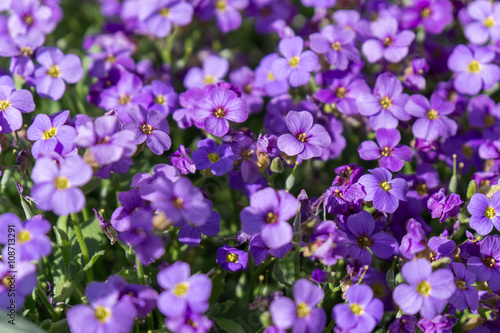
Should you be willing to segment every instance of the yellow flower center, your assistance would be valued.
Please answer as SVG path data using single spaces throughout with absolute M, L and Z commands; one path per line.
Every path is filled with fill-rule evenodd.
M 115 63 L 116 61 L 116 57 L 113 55 L 111 54 L 107 56 L 105 60 L 106 62 L 111 63 Z
M 477 60 L 473 60 L 469 63 L 468 67 L 468 71 L 471 73 L 476 73 L 481 71 L 481 66 Z
M 300 58 L 296 56 L 292 57 L 289 61 L 289 65 L 294 68 L 296 68 L 298 65 L 300 61 Z
M 59 77 L 60 75 L 60 70 L 58 66 L 57 65 L 53 65 L 47 70 L 47 74 L 52 77 L 55 78 Z
M 427 118 L 431 120 L 435 120 L 439 118 L 439 114 L 438 114 L 437 110 L 433 109 L 431 109 L 427 111 Z
M 427 195 L 428 193 L 428 188 L 426 184 L 424 183 L 417 185 L 417 189 L 416 189 L 418 194 L 424 196 L 422 195 Z
M 342 44 L 341 46 L 340 42 L 337 41 L 331 44 L 332 49 L 336 50 L 334 51 L 338 51 L 342 50 Z
M 343 198 L 343 196 L 342 192 L 341 192 L 337 189 L 336 188 L 333 194 L 335 196 L 341 198 Z
M 274 81 L 275 79 L 275 78 L 272 72 L 270 70 L 267 75 L 267 79 L 270 81 Z
M 218 0 L 215 5 L 216 9 L 222 11 L 226 10 L 227 6 L 227 4 L 225 0 Z
M 183 199 L 184 198 L 178 197 L 173 200 L 172 201 L 173 206 L 177 208 L 178 209 L 182 209 L 183 207 Z
M 490 219 L 496 216 L 496 212 L 494 208 L 492 207 L 488 207 L 485 212 L 485 216 Z
M 392 45 L 393 43 L 393 42 L 392 38 L 388 37 L 385 38 L 383 43 L 384 47 L 388 47 Z
M 494 267 L 496 263 L 496 259 L 492 257 L 486 257 L 481 259 L 486 266 L 492 268 Z
M 462 290 L 466 290 L 467 289 L 465 281 L 461 280 L 457 280 L 456 282 L 455 280 L 455 283 L 458 289 Z
M 488 28 L 492 28 L 495 24 L 495 22 L 493 18 L 491 17 L 487 17 L 484 21 L 484 25 Z
M 351 312 L 352 312 L 357 315 L 359 316 L 360 315 L 364 312 L 364 309 L 358 304 L 351 304 L 350 307 Z
M 27 230 L 22 230 L 22 231 L 18 233 L 18 242 L 21 244 L 30 240 L 31 240 L 31 235 L 29 231 Z
M 47 140 L 53 138 L 57 133 L 57 128 L 53 127 L 45 131 L 44 132 L 42 135 L 42 139 L 45 140 Z
M 297 139 L 301 142 L 307 142 L 308 140 L 307 134 L 305 133 L 300 133 L 297 137 Z
M 178 283 L 173 289 L 173 293 L 175 296 L 182 297 L 188 292 L 189 288 L 189 284 L 186 282 L 180 282 L 182 283 Z
M 230 254 L 227 254 L 226 258 L 227 262 L 233 263 L 237 263 L 238 261 L 238 255 L 233 253 L 228 253 Z
M 384 181 L 380 183 L 380 186 L 383 190 L 388 191 L 392 188 L 391 184 L 389 182 L 385 181 Z
M 361 248 L 370 247 L 373 243 L 371 239 L 370 239 L 365 235 L 363 235 L 363 236 L 357 239 L 357 243 Z
M 391 155 L 392 154 L 392 150 L 388 147 L 387 146 L 382 150 L 380 151 L 381 155 L 386 157 Z
M 168 16 L 170 12 L 170 8 L 162 8 L 159 12 L 161 16 L 166 17 Z
M 220 156 L 216 153 L 209 153 L 208 155 L 208 159 L 213 163 L 215 163 L 219 161 L 220 160 Z
M 277 222 L 278 221 L 278 217 L 276 213 L 270 212 L 268 212 L 265 219 L 266 223 L 271 224 L 273 224 Z
M 490 115 L 485 115 L 484 118 L 484 122 L 487 127 L 491 127 L 495 124 L 496 120 L 496 118 L 494 116 Z M 1 106 L 0 108 L 1 110 Z
M 432 289 L 430 284 L 426 281 L 421 281 L 417 286 L 417 292 L 427 297 L 430 295 L 431 289 Z
M 29 26 L 33 25 L 34 21 L 33 17 L 29 14 L 26 14 L 24 17 L 24 22 Z
M 21 55 L 25 56 L 29 56 L 33 55 L 33 52 L 29 46 L 25 46 L 20 49 L 21 53 Z
M 55 185 L 56 189 L 60 190 L 64 190 L 68 188 L 69 188 L 69 181 L 66 177 L 60 176 L 55 178 Z
M 431 15 L 431 11 L 429 7 L 425 7 L 420 13 L 420 15 L 422 18 L 426 18 L 430 16 Z
M 155 103 L 158 104 L 165 104 L 166 102 L 166 101 L 163 95 L 157 95 L 155 98 Z
M 131 96 L 127 94 L 123 94 L 122 96 L 121 94 L 121 98 L 120 96 L 119 102 L 121 105 L 125 105 L 131 102 Z
M 95 310 L 94 314 L 96 318 L 99 322 L 104 323 L 106 322 L 111 315 L 111 311 L 108 309 L 102 306 L 98 306 Z
M 246 160 L 250 160 L 251 159 L 252 155 L 254 152 L 253 150 L 249 151 L 247 149 L 243 149 L 241 152 L 241 154 L 242 158 Z
M 299 318 L 303 318 L 309 315 L 311 311 L 311 310 L 307 304 L 303 302 L 302 302 L 298 304 L 296 308 L 296 313 Z
M 336 91 L 336 96 L 341 99 L 345 98 L 347 92 L 345 88 L 343 87 L 339 87 Z
M 11 106 L 11 102 L 7 100 L 1 100 L 0 103 L 0 112 L 3 111 L 4 111 Z
M 144 134 L 149 135 L 151 135 L 153 131 L 154 130 L 152 126 L 148 124 L 149 125 L 144 124 L 144 126 L 143 124 L 141 130 Z
M 472 157 L 473 153 L 473 149 L 468 144 L 464 144 L 462 147 L 462 150 L 465 156 L 466 157 L 470 159 Z
M 390 98 L 387 95 L 379 100 L 380 105 L 385 109 L 387 109 L 392 106 L 392 102 Z
M 216 79 L 215 78 L 213 75 L 206 75 L 204 79 L 204 82 L 206 85 L 214 83 Z
M 226 111 L 221 108 L 218 108 L 214 113 L 215 117 L 219 118 L 223 118 L 226 114 Z
M 12 278 L 10 274 L 8 274 L 2 279 L 2 283 L 5 287 L 10 288 L 11 284 L 11 281 L 14 281 L 10 279 Z

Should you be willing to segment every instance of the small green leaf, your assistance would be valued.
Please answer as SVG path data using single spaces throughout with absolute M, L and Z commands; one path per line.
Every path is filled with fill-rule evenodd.
M 469 199 L 475 194 L 479 192 L 479 188 L 478 184 L 476 180 L 472 180 L 469 184 L 468 186 L 467 193 L 467 199 Z
M 285 284 L 286 283 L 286 279 L 285 278 L 284 273 L 278 262 L 278 260 L 276 260 L 275 263 L 273 270 L 274 275 L 277 280 L 281 283 Z
M 71 243 L 70 243 L 68 235 L 62 230 L 55 226 L 53 226 L 54 231 L 56 235 L 56 238 L 58 246 L 61 251 L 63 257 L 65 268 L 66 275 L 70 274 L 69 273 L 69 267 L 71 259 Z
M 237 323 L 233 320 L 225 318 L 217 317 L 219 318 L 213 318 L 213 319 L 218 327 L 222 330 L 229 333 L 246 333 L 242 326 Z
M 275 173 L 281 173 L 285 170 L 284 169 L 283 163 L 280 157 L 275 157 L 272 161 L 270 167 L 271 171 Z
M 103 255 L 104 255 L 105 251 L 103 250 L 96 252 L 92 257 L 90 261 L 87 263 L 83 269 L 84 270 L 86 271 L 90 269 L 95 263 L 98 259 L 100 257 Z
M 222 293 L 223 292 L 225 283 L 224 282 L 226 271 L 223 271 L 219 269 L 213 274 L 212 278 L 211 276 L 212 282 L 212 291 L 211 296 L 209 302 L 211 304 L 215 303 L 219 297 Z
M 394 269 L 392 268 L 388 270 L 386 274 L 386 281 L 389 288 L 393 290 L 395 287 L 395 278 Z
M 44 333 L 45 331 L 36 326 L 32 323 L 24 318 L 19 314 L 11 315 L 5 312 L 0 310 L 0 316 L 3 318 L 0 321 L 0 332 L 5 333 Z
M 206 315 L 209 317 L 220 316 L 227 312 L 235 303 L 235 301 L 233 300 L 229 300 L 222 303 L 214 303 L 210 308 Z

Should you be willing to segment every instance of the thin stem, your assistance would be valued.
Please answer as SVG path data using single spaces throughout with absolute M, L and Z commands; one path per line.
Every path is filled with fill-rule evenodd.
M 36 292 L 38 296 L 42 301 L 46 307 L 50 314 L 52 318 L 52 321 L 56 321 L 58 319 L 58 315 L 57 313 L 50 302 L 45 293 L 39 284 L 38 283 L 36 290 Z
M 140 260 L 139 256 L 136 256 L 136 265 L 138 278 L 141 284 L 145 285 L 144 270 L 144 268 L 141 261 Z
M 81 250 L 85 265 L 89 263 L 90 262 L 90 258 L 88 250 L 81 228 L 79 221 L 78 215 L 76 213 L 72 213 L 71 215 L 77 238 Z M 92 272 L 92 268 L 90 268 L 86 271 L 87 275 L 87 282 L 91 282 L 93 279 Z

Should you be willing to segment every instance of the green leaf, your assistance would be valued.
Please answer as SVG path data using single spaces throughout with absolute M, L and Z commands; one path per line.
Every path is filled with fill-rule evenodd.
M 135 270 L 127 269 L 129 268 L 122 267 L 120 271 L 115 274 L 117 274 L 125 279 L 127 283 L 134 284 L 140 284 L 139 277 L 138 279 L 137 273 Z
M 211 304 L 215 303 L 222 293 L 224 289 L 224 284 L 225 286 L 224 280 L 226 272 L 219 269 L 213 274 L 212 279 L 212 291 L 209 303 Z
M 213 319 L 218 327 L 224 331 L 230 333 L 246 333 L 242 326 L 230 319 L 218 317 L 219 318 L 213 318 Z
M 71 259 L 71 244 L 68 236 L 63 230 L 58 228 L 59 227 L 54 226 L 53 228 L 56 235 L 56 238 L 58 246 L 61 251 L 64 262 L 66 276 L 67 275 L 69 274 L 69 267 Z
M 285 284 L 287 283 L 285 278 L 284 273 L 277 260 L 276 259 L 275 264 L 273 269 L 273 273 L 276 279 L 281 283 Z
M 227 312 L 235 303 L 235 301 L 233 300 L 228 300 L 228 301 L 221 303 L 214 303 L 210 308 L 206 315 L 209 317 L 220 316 Z
M 395 286 L 395 278 L 394 269 L 392 268 L 388 270 L 386 274 L 386 280 L 387 284 L 390 289 L 394 290 Z
M 105 251 L 103 250 L 101 250 L 93 255 L 89 262 L 87 263 L 83 269 L 84 270 L 86 271 L 90 269 L 95 263 L 98 259 L 100 257 L 103 255 L 104 255 Z
M 0 321 L 0 332 L 5 333 L 45 333 L 43 330 L 36 326 L 32 323 L 21 316 L 18 312 L 13 319 L 9 314 L 3 311 L 0 311 L 0 316 L 3 318 Z M 11 321 L 11 323 L 8 322 Z
M 472 180 L 469 184 L 468 186 L 467 193 L 467 199 L 469 199 L 475 194 L 479 192 L 479 188 L 478 184 L 476 180 Z
M 70 333 L 69 325 L 67 324 L 67 320 L 65 319 L 63 319 L 52 324 L 50 328 L 49 328 L 47 332 L 52 333 Z

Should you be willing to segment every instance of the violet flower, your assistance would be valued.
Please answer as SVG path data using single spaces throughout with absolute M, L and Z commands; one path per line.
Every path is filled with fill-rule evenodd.
M 331 25 L 327 25 L 321 29 L 320 33 L 310 34 L 310 46 L 313 51 L 320 54 L 325 54 L 327 61 L 337 69 L 340 70 L 346 70 L 349 64 L 349 60 L 356 63 L 361 61 L 359 52 L 354 45 L 354 40 L 356 36 L 355 32 L 351 30 Z
M 59 154 L 63 155 L 74 149 L 73 141 L 76 137 L 76 132 L 73 127 L 65 124 L 70 114 L 70 111 L 62 111 L 51 119 L 45 114 L 38 114 L 33 121 L 32 125 L 27 129 L 27 136 L 30 141 L 35 141 L 31 151 L 34 157 L 38 158 L 44 154 L 55 152 Z
M 0 133 L 8 134 L 18 130 L 22 127 L 23 122 L 22 117 L 22 113 L 29 113 L 35 110 L 35 106 L 32 94 L 27 90 L 24 89 L 18 90 L 8 85 L 0 83 Z
M 490 199 L 485 195 L 481 193 L 477 193 L 472 196 L 468 205 L 467 208 L 471 215 L 469 222 L 470 227 L 475 230 L 481 235 L 488 235 L 493 229 L 494 226 L 500 232 L 500 191 L 494 193 Z
M 211 139 L 206 139 L 198 141 L 198 149 L 193 152 L 192 157 L 196 167 L 199 170 L 203 170 L 210 169 L 213 174 L 217 176 L 222 176 L 233 169 L 234 154 L 230 146 L 226 144 L 222 144 L 219 146 Z
M 492 236 L 487 236 L 479 243 L 479 252 L 478 256 L 471 256 L 467 261 L 467 268 L 475 274 L 478 281 L 486 281 L 490 290 L 495 291 L 500 290 L 500 236 L 496 235 L 490 235 Z
M 220 57 L 216 55 L 210 55 L 203 61 L 201 69 L 197 67 L 192 67 L 187 73 L 184 79 L 184 86 L 189 89 L 192 88 L 202 88 L 207 85 L 215 84 L 223 80 L 227 73 L 229 68 L 229 63 L 227 59 Z
M 192 5 L 188 2 L 169 0 L 162 0 L 158 1 L 154 0 L 147 0 L 137 4 L 139 13 L 138 17 L 140 21 L 143 21 L 147 32 L 148 32 L 159 38 L 165 38 L 170 32 L 173 24 L 184 26 L 191 22 L 194 10 Z
M 440 34 L 447 25 L 453 22 L 453 6 L 451 2 L 447 0 L 417 0 L 412 3 L 412 5 L 404 8 L 401 17 L 403 28 L 408 29 L 413 29 L 421 26 L 428 32 L 432 34 Z
M 463 202 L 458 194 L 452 193 L 447 197 L 445 189 L 441 187 L 440 191 L 434 194 L 429 198 L 427 202 L 427 206 L 431 212 L 432 218 L 439 218 L 440 223 L 445 222 L 449 218 L 457 216 L 460 210 L 460 206 Z
M 454 294 L 450 298 L 448 302 L 460 311 L 464 311 L 466 308 L 470 308 L 471 311 L 476 311 L 478 308 L 478 291 L 476 287 L 472 286 L 476 281 L 476 275 L 472 272 L 466 268 L 464 264 L 456 262 L 451 263 L 455 277 L 455 285 L 458 287 Z
M 464 33 L 467 39 L 472 43 L 480 45 L 485 44 L 490 39 L 495 42 L 500 39 L 500 5 L 497 3 L 493 3 L 483 0 L 470 2 L 466 10 L 471 19 L 465 27 L 464 29 Z
M 225 245 L 217 249 L 216 258 L 216 262 L 221 265 L 224 270 L 233 271 L 233 272 L 238 271 L 243 271 L 247 269 L 248 261 L 248 253 L 242 250 L 237 249 L 229 246 Z
M 272 97 L 280 95 L 286 93 L 289 89 L 289 84 L 287 78 L 277 79 L 274 71 L 272 65 L 276 59 L 280 58 L 277 53 L 272 53 L 265 56 L 261 59 L 259 66 L 255 70 L 255 87 L 264 89 L 267 95 Z
M 15 263 L 15 272 L 14 276 L 9 273 L 12 270 L 9 263 L 0 260 L 0 278 L 2 282 L 0 285 L 0 307 L 6 311 L 10 311 L 11 307 L 17 310 L 22 308 L 25 302 L 26 297 L 31 295 L 37 284 L 37 270 L 35 265 L 28 261 L 20 261 Z M 11 292 L 15 289 L 15 293 Z M 14 301 L 14 306 L 12 305 Z

